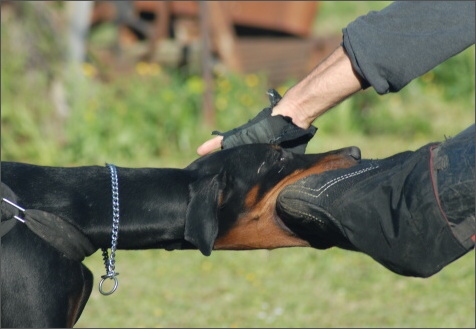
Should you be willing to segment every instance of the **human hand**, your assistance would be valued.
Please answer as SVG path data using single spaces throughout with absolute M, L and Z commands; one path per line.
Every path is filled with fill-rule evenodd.
M 241 126 L 224 133 L 216 131 L 212 133 L 218 136 L 207 141 L 200 146 L 197 150 L 198 155 L 205 155 L 220 147 L 224 149 L 246 144 L 259 143 L 266 143 L 278 145 L 293 152 L 303 154 L 309 141 L 318 129 L 312 125 L 307 129 L 303 129 L 293 124 L 291 118 L 280 115 L 272 115 L 273 107 L 280 101 L 281 97 L 275 90 L 271 89 L 268 93 L 271 105 L 263 110 L 253 119 Z

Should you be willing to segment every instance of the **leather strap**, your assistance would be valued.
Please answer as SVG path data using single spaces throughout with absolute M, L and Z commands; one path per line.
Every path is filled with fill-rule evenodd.
M 11 219 L 1 222 L 0 231 L 0 238 L 2 238 L 14 227 L 17 222 L 18 221 L 14 218 L 11 218 Z

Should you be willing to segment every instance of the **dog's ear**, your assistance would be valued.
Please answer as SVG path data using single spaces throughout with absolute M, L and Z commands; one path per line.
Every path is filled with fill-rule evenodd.
M 185 224 L 185 230 L 184 234 L 185 240 L 193 244 L 206 256 L 210 255 L 214 245 L 218 233 L 219 225 L 217 215 L 219 204 L 219 200 L 224 189 L 225 185 L 225 174 L 223 171 L 221 174 L 206 176 L 195 182 L 190 185 L 190 201 L 188 205 Z

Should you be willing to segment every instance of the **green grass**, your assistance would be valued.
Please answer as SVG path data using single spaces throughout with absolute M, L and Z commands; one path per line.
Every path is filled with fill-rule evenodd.
M 319 4 L 315 22 L 313 28 L 313 34 L 319 36 L 327 36 L 330 34 L 335 34 L 340 35 L 343 28 L 347 26 L 348 24 L 359 16 L 367 14 L 371 10 L 377 11 L 382 9 L 393 1 L 321 1 Z
M 391 273 L 366 255 L 337 249 L 322 251 L 303 248 L 291 248 L 268 251 L 216 251 L 208 258 L 195 251 L 117 251 L 116 264 L 120 288 L 111 296 L 103 297 L 97 290 L 98 279 L 106 272 L 99 252 L 83 261 L 95 275 L 94 290 L 83 314 L 76 327 L 380 327 L 475 327 L 475 266 L 474 251 L 427 279 L 407 278 Z M 110 69 L 94 60 L 83 68 L 86 74 L 76 74 L 64 64 L 58 41 L 34 14 L 27 10 L 21 20 L 2 15 L 1 28 L 1 132 L 1 156 L 4 160 L 63 166 L 102 164 L 109 162 L 122 166 L 183 167 L 198 157 L 194 150 L 216 129 L 225 131 L 245 122 L 268 104 L 265 92 L 268 87 L 265 76 L 228 74 L 217 77 L 214 91 L 216 122 L 212 127 L 203 125 L 201 107 L 203 84 L 201 77 L 142 63 L 131 73 L 107 82 L 96 77 Z M 316 153 L 353 145 L 360 146 L 364 158 L 382 158 L 454 135 L 474 122 L 474 46 L 412 83 L 399 93 L 380 96 L 370 89 L 344 102 L 315 122 L 319 130 L 308 146 L 308 153 Z M 316 34 L 336 33 L 356 16 L 384 7 L 389 2 L 322 2 L 314 30 Z M 63 82 L 70 113 L 65 118 L 57 111 L 50 95 L 54 76 Z M 294 81 L 289 81 L 278 88 L 283 93 Z
M 114 295 L 106 297 L 99 294 L 96 286 L 77 327 L 380 327 L 474 327 L 474 252 L 462 258 L 428 279 L 406 278 L 391 273 L 365 255 L 336 249 L 322 251 L 300 248 L 290 248 L 267 251 L 215 251 L 208 259 L 196 251 L 119 251 L 117 255 L 116 270 L 120 272 L 118 289 Z M 104 272 L 99 251 L 85 261 L 97 278 Z

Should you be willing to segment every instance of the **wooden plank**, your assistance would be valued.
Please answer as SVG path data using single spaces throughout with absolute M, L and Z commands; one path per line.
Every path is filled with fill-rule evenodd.
M 315 17 L 319 8 L 319 1 L 220 1 L 222 4 L 233 25 L 241 25 L 272 30 L 279 31 L 302 37 L 306 37 L 311 35 L 313 25 Z M 196 1 L 171 1 L 171 11 L 173 15 L 198 16 L 198 6 Z
M 239 38 L 236 43 L 237 56 L 240 61 L 242 73 L 264 72 L 268 76 L 269 82 L 275 86 L 290 78 L 294 78 L 298 79 L 304 77 L 309 67 L 309 61 L 312 57 L 313 43 L 310 39 L 278 38 Z

